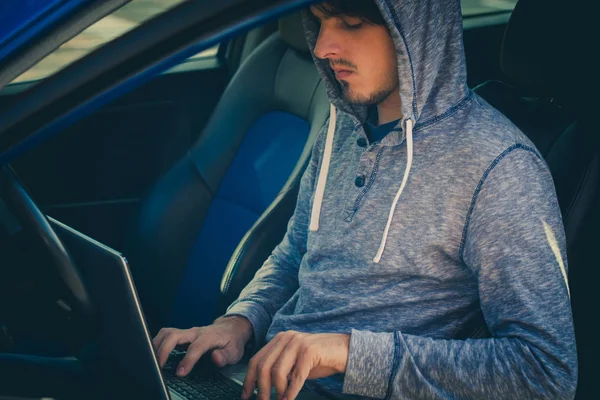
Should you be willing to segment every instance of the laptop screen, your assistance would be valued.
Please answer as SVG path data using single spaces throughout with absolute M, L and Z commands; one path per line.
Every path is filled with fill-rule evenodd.
M 94 368 L 108 384 L 115 388 L 114 398 L 125 397 L 170 400 L 169 393 L 163 379 L 131 275 L 125 258 L 118 252 L 92 239 L 56 220 L 48 218 L 51 225 L 73 259 L 88 291 L 95 311 L 95 325 L 99 328 L 97 334 L 99 350 Z

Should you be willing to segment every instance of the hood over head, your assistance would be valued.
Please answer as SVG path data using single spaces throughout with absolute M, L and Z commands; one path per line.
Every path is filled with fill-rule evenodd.
M 406 139 L 407 153 L 407 163 L 402 182 L 390 210 L 387 223 L 378 252 L 373 261 L 378 264 L 383 253 L 396 206 L 409 177 L 413 158 L 413 132 L 425 127 L 453 111 L 454 107 L 469 95 L 463 40 L 462 16 L 460 0 L 373 0 L 378 7 L 386 23 L 396 49 L 402 118 L 399 123 L 402 130 L 402 136 L 396 131 L 391 132 L 392 137 L 388 144 L 399 145 Z M 302 17 L 307 41 L 317 68 L 325 83 L 331 107 L 331 111 L 322 164 L 317 182 L 309 230 L 317 231 L 330 162 L 336 126 L 337 110 L 347 113 L 363 125 L 367 120 L 369 107 L 351 104 L 344 99 L 341 86 L 336 79 L 329 60 L 316 57 L 314 52 L 320 29 L 308 10 L 303 10 Z
M 416 128 L 443 114 L 468 95 L 467 76 L 463 42 L 462 17 L 460 0 L 371 0 L 376 3 L 386 23 L 396 48 L 400 92 L 403 119 L 408 118 L 412 119 Z M 353 115 L 363 124 L 367 118 L 367 106 L 352 105 L 345 101 L 340 87 L 330 66 L 330 60 L 316 58 L 314 51 L 319 33 L 319 25 L 309 16 L 310 10 L 303 10 L 303 19 L 306 38 L 318 71 L 324 79 L 331 104 L 339 110 Z

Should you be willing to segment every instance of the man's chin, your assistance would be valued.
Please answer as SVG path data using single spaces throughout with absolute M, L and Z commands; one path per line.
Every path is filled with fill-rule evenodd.
M 391 94 L 393 90 L 397 90 L 398 89 L 382 90 L 374 92 L 370 92 L 365 94 L 352 89 L 346 82 L 342 82 L 342 90 L 343 96 L 345 101 L 353 105 L 362 106 L 369 106 L 376 105 L 383 101 Z
M 351 92 L 344 92 L 344 97 L 345 101 L 349 103 L 354 105 L 365 106 L 369 106 L 374 104 L 371 99 L 367 96 L 365 96 Z

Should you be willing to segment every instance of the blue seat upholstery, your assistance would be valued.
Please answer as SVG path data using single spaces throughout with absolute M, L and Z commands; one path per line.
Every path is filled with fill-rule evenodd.
M 207 315 L 201 310 L 214 310 L 219 292 L 219 285 L 226 266 L 238 243 L 255 222 L 273 201 L 291 174 L 309 137 L 309 126 L 307 121 L 297 116 L 279 111 L 274 111 L 261 116 L 249 129 L 213 200 L 200 233 L 195 243 L 178 290 L 172 313 L 172 324 L 176 326 L 193 326 L 198 323 L 197 310 L 201 311 L 200 320 L 208 323 L 213 314 Z

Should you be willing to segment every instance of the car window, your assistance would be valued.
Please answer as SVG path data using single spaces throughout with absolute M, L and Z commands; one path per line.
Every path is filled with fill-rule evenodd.
M 65 43 L 38 63 L 15 79 L 11 83 L 34 81 L 45 78 L 60 70 L 71 63 L 81 58 L 98 47 L 124 34 L 149 19 L 169 9 L 186 0 L 132 0 L 131 2 L 95 23 L 73 38 Z M 475 16 L 510 11 L 514 8 L 517 0 L 461 0 L 462 4 L 463 16 Z M 218 44 L 192 57 L 196 58 L 215 57 L 218 51 Z
M 68 65 L 86 55 L 98 47 L 119 37 L 151 18 L 172 8 L 186 0 L 133 0 L 126 5 L 98 21 L 61 46 L 27 71 L 12 81 L 12 83 L 34 81 L 48 77 Z M 192 58 L 214 57 L 218 51 L 218 45 L 193 56 Z
M 509 12 L 513 10 L 518 0 L 461 0 L 463 16 L 468 17 L 480 15 L 492 14 L 502 12 Z

